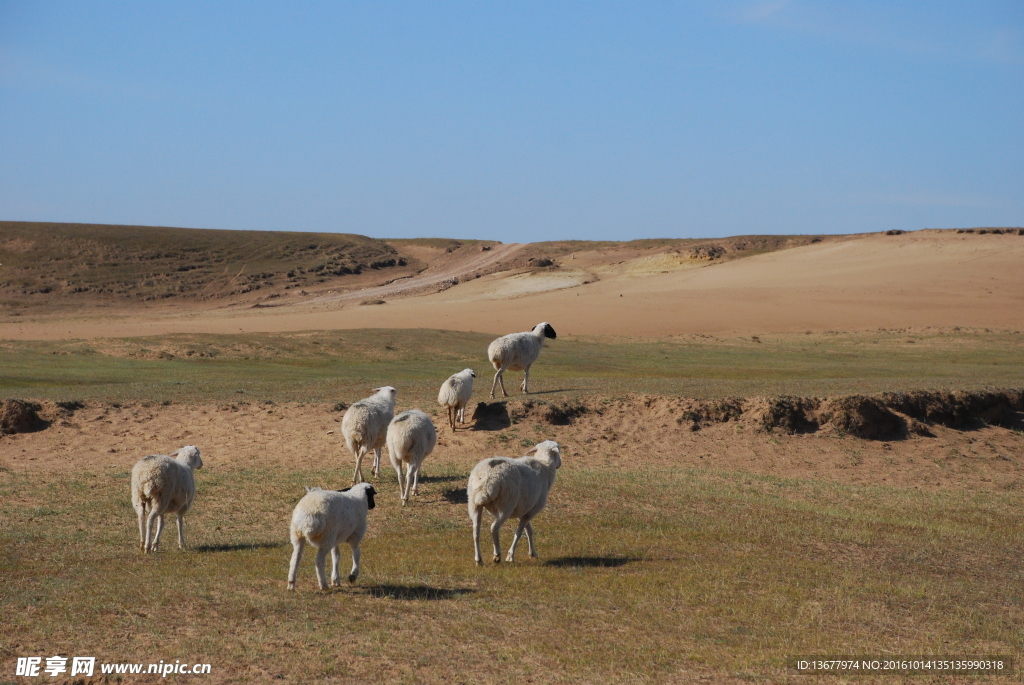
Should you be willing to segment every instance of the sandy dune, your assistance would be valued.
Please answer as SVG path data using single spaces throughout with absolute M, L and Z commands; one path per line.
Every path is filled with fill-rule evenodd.
M 579 260 L 564 261 L 560 269 L 525 274 L 522 270 L 479 277 L 439 292 L 387 300 L 385 305 L 361 306 L 355 303 L 371 296 L 394 295 L 398 285 L 347 295 L 348 301 L 316 301 L 263 309 L 196 310 L 186 313 L 89 316 L 60 322 L 43 320 L 0 324 L 0 339 L 48 339 L 133 336 L 185 332 L 233 333 L 376 327 L 393 328 L 425 327 L 500 333 L 528 328 L 542 319 L 554 323 L 560 334 L 654 336 L 694 333 L 729 334 L 912 327 L 984 327 L 1015 330 L 1024 329 L 1024 236 L 922 231 L 895 236 L 868 234 L 696 267 L 666 258 L 614 262 L 581 255 Z M 437 276 L 424 273 L 424 286 Z M 516 246 L 502 246 L 497 258 Z M 482 251 L 480 260 L 495 258 Z

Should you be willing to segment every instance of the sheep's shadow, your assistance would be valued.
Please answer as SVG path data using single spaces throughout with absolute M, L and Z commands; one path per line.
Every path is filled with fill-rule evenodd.
M 419 481 L 423 483 L 444 483 L 462 480 L 466 478 L 466 476 L 447 475 L 441 476 L 420 476 Z
M 564 567 L 574 568 L 575 567 L 587 567 L 610 568 L 620 567 L 632 562 L 642 561 L 643 559 L 639 557 L 615 557 L 609 556 L 605 557 L 576 556 L 572 557 L 562 557 L 549 560 L 543 562 L 545 566 Z
M 471 430 L 476 431 L 495 431 L 502 430 L 511 426 L 511 419 L 508 413 L 505 401 L 488 402 L 479 402 L 472 415 L 473 424 Z
M 260 542 L 231 544 L 211 545 L 201 545 L 194 548 L 194 551 L 202 553 L 215 552 L 225 552 L 247 550 L 274 549 L 285 547 L 288 543 L 282 541 L 278 542 Z
M 444 588 L 425 585 L 407 585 L 381 584 L 379 585 L 369 586 L 365 588 L 370 596 L 377 598 L 386 598 L 404 600 L 450 600 L 476 591 L 470 588 Z
M 553 394 L 567 392 L 572 392 L 578 389 L 572 388 L 561 388 L 563 389 L 558 389 L 539 391 L 532 391 L 528 394 L 524 393 L 522 397 L 526 397 L 534 395 L 540 395 Z
M 445 501 L 452 504 L 468 504 L 468 495 L 467 490 L 464 486 L 463 488 L 453 488 L 444 490 L 442 494 Z

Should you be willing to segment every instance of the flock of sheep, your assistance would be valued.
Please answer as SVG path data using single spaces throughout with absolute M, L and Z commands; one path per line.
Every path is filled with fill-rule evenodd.
M 310 487 L 293 511 L 289 530 L 293 551 L 288 576 L 288 590 L 294 590 L 297 570 L 306 542 L 318 549 L 315 566 L 320 589 L 328 589 L 324 565 L 329 551 L 332 558 L 331 585 L 340 585 L 340 543 L 350 544 L 353 563 L 348 579 L 353 583 L 359 575 L 360 545 L 366 530 L 368 510 L 374 509 L 377 490 L 363 479 L 362 459 L 373 451 L 372 476 L 379 476 L 381 449 L 387 444 L 390 461 L 398 476 L 400 498 L 404 507 L 417 491 L 420 467 L 437 443 L 437 432 L 429 416 L 417 408 L 394 415 L 397 390 L 389 385 L 374 390 L 374 394 L 351 405 L 344 416 L 341 428 L 346 446 L 356 459 L 351 487 L 339 492 Z M 519 539 L 525 531 L 531 557 L 537 557 L 531 521 L 543 509 L 561 463 L 559 445 L 546 439 L 517 459 L 498 457 L 481 460 L 471 471 L 467 485 L 468 512 L 472 522 L 476 564 L 482 564 L 479 537 L 483 510 L 490 512 L 494 519 L 491 528 L 495 564 L 501 561 L 499 529 L 509 517 L 520 521 L 505 559 L 512 563 Z M 150 455 L 138 461 L 132 470 L 131 496 L 138 518 L 141 550 L 156 552 L 166 514 L 177 514 L 178 547 L 184 549 L 184 517 L 195 496 L 194 470 L 203 466 L 197 446 L 186 446 L 169 455 Z M 507 398 L 503 380 L 505 370 L 524 371 L 522 390 L 528 392 L 529 370 L 539 355 L 546 338 L 557 337 L 553 328 L 546 321 L 525 332 L 509 334 L 493 341 L 488 348 L 488 358 L 496 370 L 490 395 L 491 399 L 498 384 Z M 453 431 L 458 423 L 465 423 L 465 410 L 472 396 L 474 373 L 470 368 L 450 376 L 441 386 L 437 402 L 447 409 L 447 420 Z

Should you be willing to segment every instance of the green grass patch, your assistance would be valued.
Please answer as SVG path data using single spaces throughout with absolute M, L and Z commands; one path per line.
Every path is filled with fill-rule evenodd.
M 332 470 L 234 469 L 200 471 L 198 500 L 188 518 L 189 551 L 177 551 L 172 521 L 155 556 L 139 554 L 135 517 L 128 498 L 128 476 L 111 470 L 55 480 L 0 472 L 0 607 L 0 655 L 5 664 L 22 655 L 91 654 L 103 661 L 187 660 L 211 663 L 220 680 L 354 678 L 387 681 L 510 682 L 526 678 L 580 682 L 666 681 L 688 671 L 782 679 L 787 657 L 797 654 L 925 653 L 1021 653 L 1024 594 L 1019 561 L 1024 551 L 1024 517 L 1016 494 L 933 492 L 850 486 L 731 473 L 651 469 L 600 473 L 566 466 L 560 473 L 547 510 L 535 522 L 541 560 L 528 559 L 524 540 L 516 564 L 474 566 L 468 517 L 460 496 L 467 474 L 454 466 L 427 468 L 420 495 L 410 508 L 400 508 L 393 474 L 384 474 L 363 553 L 363 573 L 356 585 L 325 593 L 317 590 L 309 549 L 300 568 L 297 594 L 283 590 L 290 552 L 286 525 L 303 485 L 342 486 L 345 475 Z M 505 524 L 503 546 L 511 540 L 512 526 Z M 343 577 L 351 563 L 345 547 Z
M 419 403 L 432 401 L 443 378 L 468 366 L 478 371 L 477 390 L 488 390 L 492 371 L 485 354 L 491 335 L 434 330 L 386 329 L 284 334 L 194 335 L 65 342 L 6 342 L 2 346 L 5 370 L 0 380 L 0 396 L 117 401 L 225 401 L 231 399 L 320 402 L 361 397 L 373 386 L 396 385 L 406 400 Z M 968 331 L 929 333 L 881 332 L 851 334 L 763 335 L 752 338 L 682 337 L 656 341 L 564 337 L 550 343 L 533 369 L 531 388 L 543 398 L 641 393 L 712 397 L 775 394 L 822 396 L 895 390 L 1018 386 L 1024 383 L 1024 334 Z M 515 395 L 521 374 L 509 372 L 506 385 Z

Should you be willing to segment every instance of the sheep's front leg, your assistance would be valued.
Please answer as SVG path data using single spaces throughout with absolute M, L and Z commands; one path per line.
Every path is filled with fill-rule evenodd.
M 183 513 L 178 512 L 176 516 L 177 529 L 178 535 L 178 541 L 179 549 L 185 549 L 184 526 L 184 522 Z
M 470 509 L 470 515 L 472 522 L 475 553 L 475 563 L 482 566 L 482 558 L 480 546 L 480 531 L 482 514 L 483 508 L 480 506 L 476 506 Z
M 350 583 L 354 583 L 358 577 L 360 569 L 359 565 L 360 557 L 360 549 L 358 544 L 351 544 L 350 542 L 352 551 L 353 565 L 348 579 Z
M 496 515 L 491 527 L 493 547 L 494 552 L 493 561 L 495 563 L 500 563 L 501 559 L 501 555 L 499 533 L 499 529 L 508 518 L 508 514 L 499 511 Z
M 528 523 L 528 519 L 524 518 L 519 520 L 520 521 L 515 533 L 506 558 L 506 562 L 514 562 L 514 555 L 516 547 L 521 536 Z M 531 547 L 532 549 L 532 542 Z
M 293 554 L 291 560 L 288 577 L 288 582 L 287 589 L 291 591 L 295 591 L 295 586 L 298 566 L 300 562 L 305 544 L 305 538 L 299 538 L 292 541 L 293 547 Z
M 490 398 L 494 400 L 495 394 L 495 389 L 503 371 L 503 369 L 497 369 L 496 373 L 492 382 L 492 387 L 490 393 Z
M 341 554 L 338 545 L 334 545 L 331 549 L 332 563 L 332 569 L 331 584 L 335 587 L 339 587 L 341 583 L 340 572 L 340 566 Z
M 529 547 L 529 553 L 532 558 L 538 558 L 538 555 L 535 548 L 534 539 L 534 534 L 532 526 L 532 523 L 528 522 L 525 525 L 525 530 Z
M 328 547 L 325 545 L 318 549 L 318 552 L 315 559 L 315 568 L 319 586 L 321 590 L 327 590 L 328 588 L 327 579 L 325 571 L 325 567 L 326 557 L 329 551 Z

